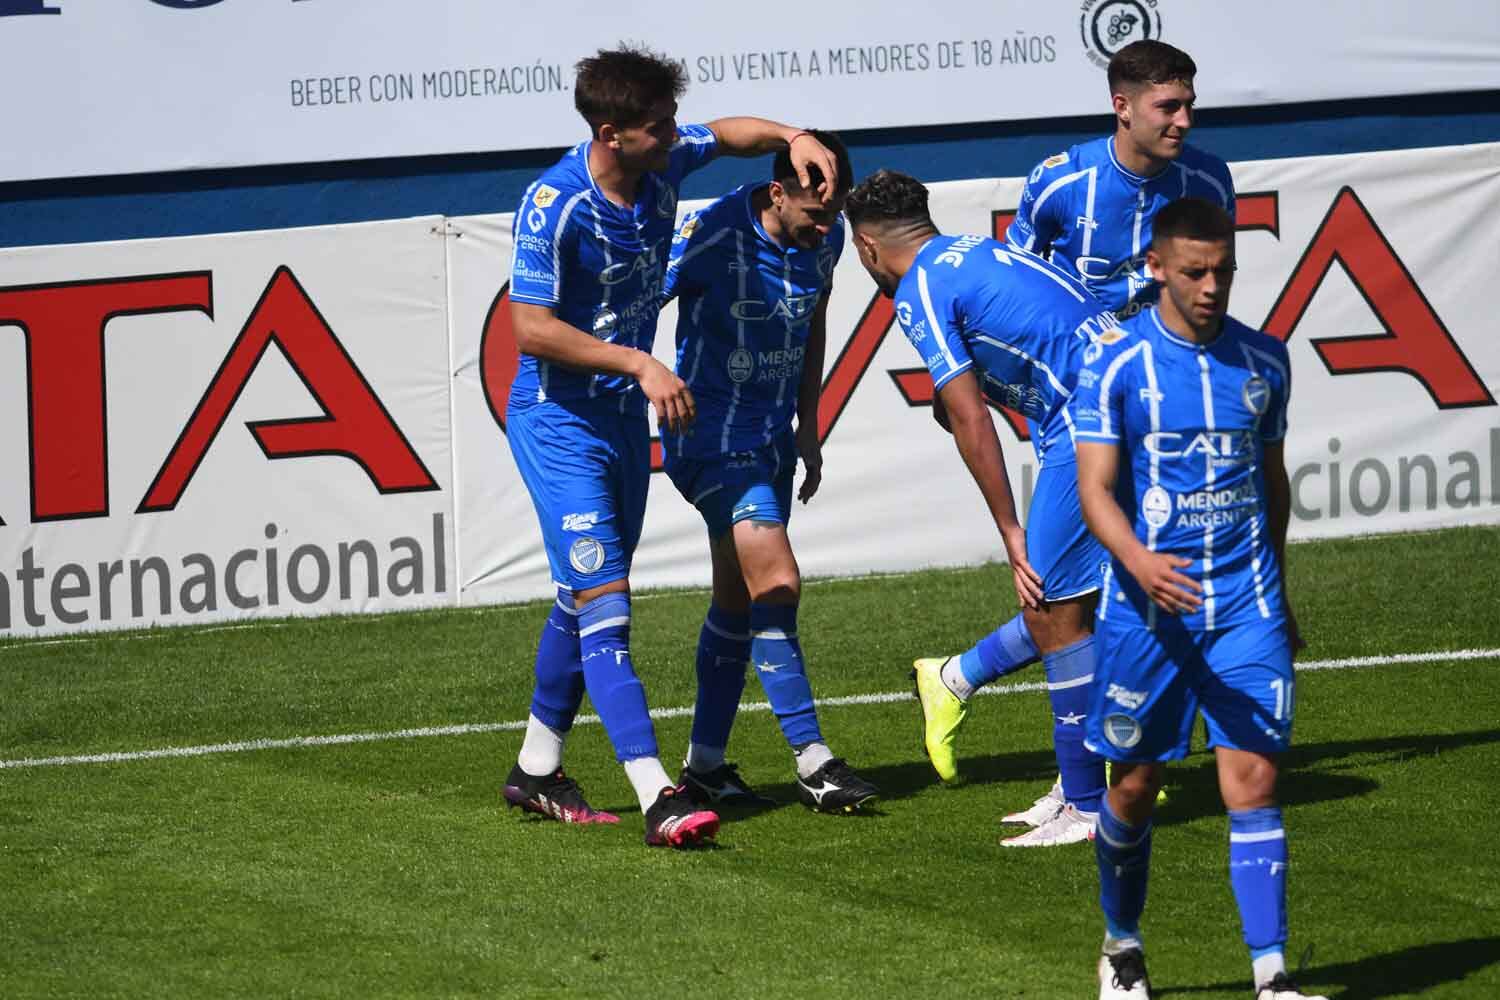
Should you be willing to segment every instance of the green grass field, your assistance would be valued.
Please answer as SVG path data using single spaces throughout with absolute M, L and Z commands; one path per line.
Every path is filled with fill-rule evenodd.
M 509 730 L 107 763 L 0 767 L 0 997 L 459 996 L 781 996 L 1092 997 L 1100 924 L 1092 849 L 1003 850 L 996 817 L 1042 793 L 1053 776 L 1045 695 L 1031 690 L 979 699 L 962 745 L 966 782 L 940 788 L 920 752 L 915 702 L 826 706 L 820 714 L 830 743 L 885 790 L 878 809 L 861 817 L 814 815 L 795 803 L 789 755 L 768 712 L 742 713 L 731 750 L 746 776 L 789 805 L 725 822 L 716 849 L 680 853 L 643 847 L 641 817 L 599 725 L 576 728 L 568 764 L 596 804 L 625 816 L 620 827 L 563 827 L 502 810 L 498 789 L 521 738 Z M 1493 811 L 1500 764 L 1500 658 L 1386 664 L 1300 674 L 1296 741 L 1282 785 L 1292 852 L 1290 958 L 1304 986 L 1346 998 L 1500 996 L 1500 896 Z M 544 605 L 0 644 L 1 761 L 518 720 L 527 714 L 532 650 Z M 1500 646 L 1500 529 L 1478 529 L 1299 545 L 1291 549 L 1292 590 L 1312 661 Z M 805 592 L 800 634 L 820 698 L 905 691 L 911 657 L 957 651 L 1014 611 L 1007 569 L 997 567 L 812 583 Z M 1173 799 L 1159 816 L 1145 937 L 1159 997 L 1250 997 L 1249 970 L 1227 881 L 1227 832 L 1208 754 L 1198 752 L 1173 771 Z M 689 706 L 703 592 L 643 594 L 636 606 L 635 656 L 653 707 Z M 686 749 L 688 718 L 657 722 L 668 766 Z

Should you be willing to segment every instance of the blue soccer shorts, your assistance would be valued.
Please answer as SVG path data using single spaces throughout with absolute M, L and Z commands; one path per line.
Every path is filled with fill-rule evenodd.
M 1042 579 L 1045 600 L 1061 601 L 1086 595 L 1099 589 L 1102 568 L 1109 556 L 1087 529 L 1078 496 L 1075 464 L 1044 465 L 1039 474 L 1026 519 L 1027 559 Z
M 1155 631 L 1103 619 L 1096 622 L 1097 660 L 1087 723 L 1087 746 L 1109 759 L 1130 763 L 1181 759 L 1187 754 L 1196 712 L 1203 712 L 1210 746 L 1273 754 L 1287 750 L 1290 742 L 1294 702 L 1292 654 L 1284 620 L 1256 620 L 1211 631 L 1189 631 L 1163 613 Z
M 621 414 L 618 396 L 595 400 L 547 401 L 508 411 L 507 440 L 536 510 L 554 582 L 570 590 L 585 590 L 628 577 L 644 521 L 650 473 L 649 429 L 644 412 Z
M 678 490 L 702 515 L 711 538 L 716 539 L 728 532 L 734 524 L 744 519 L 789 524 L 796 457 L 793 438 L 787 434 L 771 444 L 751 451 L 733 452 L 705 460 L 666 456 L 666 472 Z

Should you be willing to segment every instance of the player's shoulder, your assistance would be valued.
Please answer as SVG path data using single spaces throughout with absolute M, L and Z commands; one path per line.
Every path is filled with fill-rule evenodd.
M 1227 329 L 1237 340 L 1247 348 L 1273 362 L 1285 367 L 1289 364 L 1289 356 L 1286 343 L 1274 336 L 1226 315 L 1225 322 Z
M 1141 337 L 1125 324 L 1115 323 L 1098 329 L 1090 333 L 1089 340 L 1083 351 L 1083 362 L 1086 367 L 1101 371 L 1113 365 L 1116 360 L 1134 351 L 1138 352 Z
M 1232 177 L 1228 164 L 1222 158 L 1192 145 L 1185 145 L 1176 162 L 1179 167 L 1188 171 L 1190 175 L 1201 179 L 1209 187 L 1226 199 L 1233 195 L 1234 189 Z
M 1093 148 L 1097 142 L 1072 145 L 1064 150 L 1049 155 L 1036 164 L 1026 181 L 1029 187 L 1046 186 L 1060 179 L 1087 169 L 1094 164 L 1097 154 Z
M 674 150 L 687 146 L 715 146 L 717 142 L 717 137 L 711 128 L 705 124 L 680 124 L 676 130 L 676 135 L 672 146 Z
M 545 212 L 565 204 L 581 193 L 589 191 L 592 187 L 585 161 L 586 144 L 580 144 L 567 152 L 558 162 L 548 169 L 526 190 L 522 200 L 523 207 L 540 209 Z
M 746 202 L 753 184 L 738 186 L 729 192 L 686 214 L 676 230 L 674 242 L 692 241 L 697 242 L 722 229 L 748 226 L 750 217 Z

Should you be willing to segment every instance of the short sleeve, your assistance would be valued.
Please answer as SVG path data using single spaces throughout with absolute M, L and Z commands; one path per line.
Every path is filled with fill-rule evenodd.
M 663 303 L 704 283 L 698 276 L 703 269 L 708 255 L 704 252 L 711 244 L 703 212 L 694 212 L 686 216 L 673 234 L 662 294 Z
M 684 125 L 678 127 L 676 137 L 670 152 L 669 166 L 666 172 L 669 182 L 676 188 L 687 175 L 711 162 L 718 152 L 718 141 L 712 129 L 706 125 Z
M 1068 405 L 1076 439 L 1106 443 L 1115 443 L 1121 440 L 1124 424 L 1124 401 L 1127 397 L 1129 379 L 1128 362 L 1144 345 L 1138 341 L 1132 348 L 1122 348 L 1123 336 L 1113 346 L 1096 341 L 1085 347 L 1083 367 L 1079 371 L 1076 385 Z
M 1045 256 L 1061 231 L 1051 213 L 1057 206 L 1057 200 L 1045 197 L 1046 191 L 1054 179 L 1051 175 L 1052 168 L 1066 164 L 1069 158 L 1068 153 L 1061 153 L 1040 162 L 1027 179 L 1015 217 L 1006 231 L 1006 243 L 1039 256 Z
M 938 282 L 930 281 L 925 268 L 917 265 L 914 269 L 916 281 L 902 283 L 897 293 L 895 309 L 897 320 L 908 340 L 921 356 L 933 380 L 935 391 L 972 366 L 972 360 L 961 335 L 963 327 L 956 301 Z
M 1283 441 L 1287 432 L 1290 391 L 1291 386 L 1289 357 L 1285 343 L 1273 338 L 1268 338 L 1269 342 L 1264 353 L 1268 379 L 1271 383 L 1270 402 L 1266 413 L 1260 422 L 1261 437 L 1264 442 L 1273 443 Z
M 511 274 L 511 297 L 513 301 L 554 307 L 560 303 L 562 269 L 571 252 L 570 244 L 577 241 L 566 221 L 573 200 L 555 187 L 539 182 L 528 189 L 513 220 L 514 247 Z

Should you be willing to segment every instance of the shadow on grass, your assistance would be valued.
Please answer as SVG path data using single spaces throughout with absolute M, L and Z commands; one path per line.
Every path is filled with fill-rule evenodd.
M 1477 937 L 1455 941 L 1430 943 L 1377 955 L 1358 961 L 1306 967 L 1295 976 L 1303 989 L 1325 989 L 1335 985 L 1344 988 L 1337 996 L 1343 1000 L 1370 1000 L 1422 993 L 1434 987 L 1459 981 L 1500 962 L 1500 937 Z M 1238 991 L 1247 992 L 1247 977 L 1243 980 L 1190 986 L 1165 987 L 1157 985 L 1152 992 L 1156 997 Z

